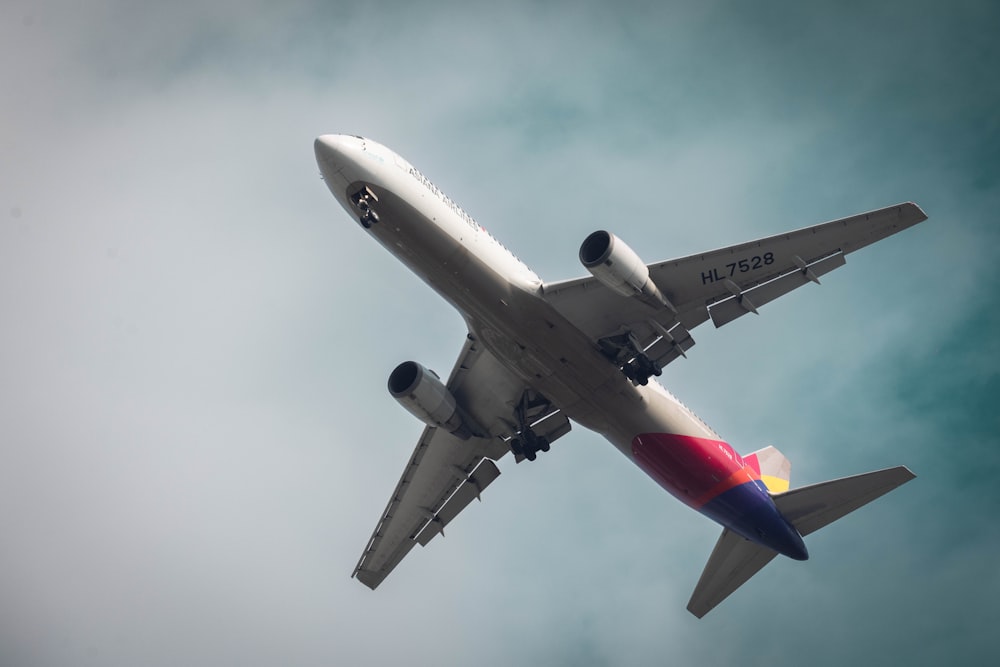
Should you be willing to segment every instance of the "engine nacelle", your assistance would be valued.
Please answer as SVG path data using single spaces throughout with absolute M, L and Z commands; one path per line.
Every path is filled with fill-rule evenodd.
M 429 426 L 442 428 L 462 439 L 467 439 L 472 435 L 460 413 L 453 395 L 435 374 L 416 362 L 408 361 L 402 363 L 393 370 L 388 379 L 388 389 L 392 396 L 410 413 Z
M 672 308 L 650 277 L 648 267 L 629 246 L 609 232 L 602 230 L 591 233 L 581 244 L 579 257 L 583 265 L 602 283 L 617 293 L 629 297 L 638 297 L 645 301 Z

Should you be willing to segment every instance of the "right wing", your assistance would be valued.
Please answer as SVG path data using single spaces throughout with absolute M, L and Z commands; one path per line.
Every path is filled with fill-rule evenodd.
M 695 344 L 688 331 L 710 319 L 719 327 L 809 282 L 818 282 L 819 276 L 844 265 L 846 255 L 925 220 L 925 213 L 914 203 L 904 203 L 874 211 L 696 255 L 650 264 L 649 276 L 669 302 L 669 306 L 655 309 L 637 299 L 621 296 L 591 276 L 544 285 L 544 296 L 567 318 L 596 341 L 630 331 L 644 348 L 656 344 L 648 353 L 664 367 Z
M 470 334 L 446 385 L 459 406 L 483 431 L 480 436 L 463 440 L 441 428 L 429 427 L 425 428 L 352 575 L 372 589 L 376 588 L 416 544 L 424 546 L 481 493 L 501 473 L 494 462 L 509 451 L 506 439 L 514 435 L 516 428 L 513 418 L 518 403 L 530 389 Z M 559 411 L 539 406 L 529 413 L 534 431 L 552 441 L 570 431 L 569 420 Z

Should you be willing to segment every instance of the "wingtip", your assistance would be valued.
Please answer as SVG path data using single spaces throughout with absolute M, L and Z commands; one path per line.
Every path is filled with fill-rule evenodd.
M 374 591 L 382 581 L 383 577 L 379 577 L 377 573 L 359 569 L 352 574 L 352 578 L 355 578 L 367 587 Z
M 711 609 L 698 609 L 690 604 L 686 607 L 688 611 L 697 618 L 700 619 L 704 617 Z
M 928 219 L 927 215 L 919 205 L 912 201 L 908 201 L 903 205 L 910 208 L 917 218 L 915 222 L 921 222 Z

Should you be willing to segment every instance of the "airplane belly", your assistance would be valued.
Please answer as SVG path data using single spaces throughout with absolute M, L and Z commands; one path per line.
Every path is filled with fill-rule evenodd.
M 367 231 L 464 315 L 472 334 L 523 380 L 580 425 L 600 433 L 670 493 L 692 507 L 722 521 L 732 513 L 725 499 L 735 497 L 732 490 L 755 482 L 754 473 L 727 443 L 655 381 L 646 386 L 635 386 L 598 349 L 593 342 L 533 290 L 513 282 L 510 275 L 490 262 L 494 257 L 480 257 L 475 228 L 437 223 L 449 212 L 403 198 L 375 184 L 368 185 L 377 195 L 380 222 Z
M 604 436 L 666 491 L 697 511 L 750 540 L 777 551 L 799 557 L 802 540 L 776 509 L 759 475 L 740 455 L 702 420 L 654 380 L 645 386 L 635 386 L 602 355 L 590 340 L 533 293 L 513 291 L 503 306 L 516 312 L 499 313 L 498 322 L 520 322 L 520 327 L 499 331 L 489 326 L 473 327 L 491 350 L 535 388 L 561 409 L 568 418 Z
M 707 425 L 663 387 L 654 382 L 646 386 L 634 386 L 614 364 L 601 354 L 594 343 L 536 294 L 514 290 L 502 307 L 513 312 L 494 313 L 495 318 L 471 322 L 470 327 L 495 354 L 556 405 L 572 420 L 601 434 L 669 491 L 693 505 L 703 504 L 710 496 L 738 483 L 735 473 L 745 468 L 742 458 Z M 509 326 L 512 322 L 520 323 L 516 329 Z M 508 325 L 503 331 L 497 323 Z M 647 435 L 658 434 L 659 439 Z
M 476 230 L 461 223 L 441 226 L 442 218 L 452 216 L 452 211 L 444 209 L 435 201 L 410 201 L 378 185 L 367 184 L 378 196 L 379 222 L 371 227 L 368 232 L 467 319 L 483 317 L 489 311 L 503 304 L 505 297 L 514 287 L 506 276 L 477 256 Z M 355 183 L 350 188 L 356 188 L 365 184 Z

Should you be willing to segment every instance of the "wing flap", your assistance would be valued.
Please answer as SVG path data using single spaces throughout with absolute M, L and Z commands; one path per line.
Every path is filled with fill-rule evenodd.
M 709 310 L 713 323 L 718 328 L 750 312 L 756 312 L 756 308 L 764 305 L 789 292 L 810 282 L 818 282 L 818 277 L 844 265 L 846 261 L 843 252 L 838 252 L 828 257 L 794 270 L 779 277 L 709 306 Z
M 417 536 L 416 541 L 422 546 L 426 546 L 433 537 L 438 534 L 444 534 L 444 528 L 467 506 L 475 499 L 481 499 L 481 492 L 499 476 L 500 472 L 495 463 L 488 459 L 484 459 L 472 474 L 460 485 L 458 489 L 448 500 Z

